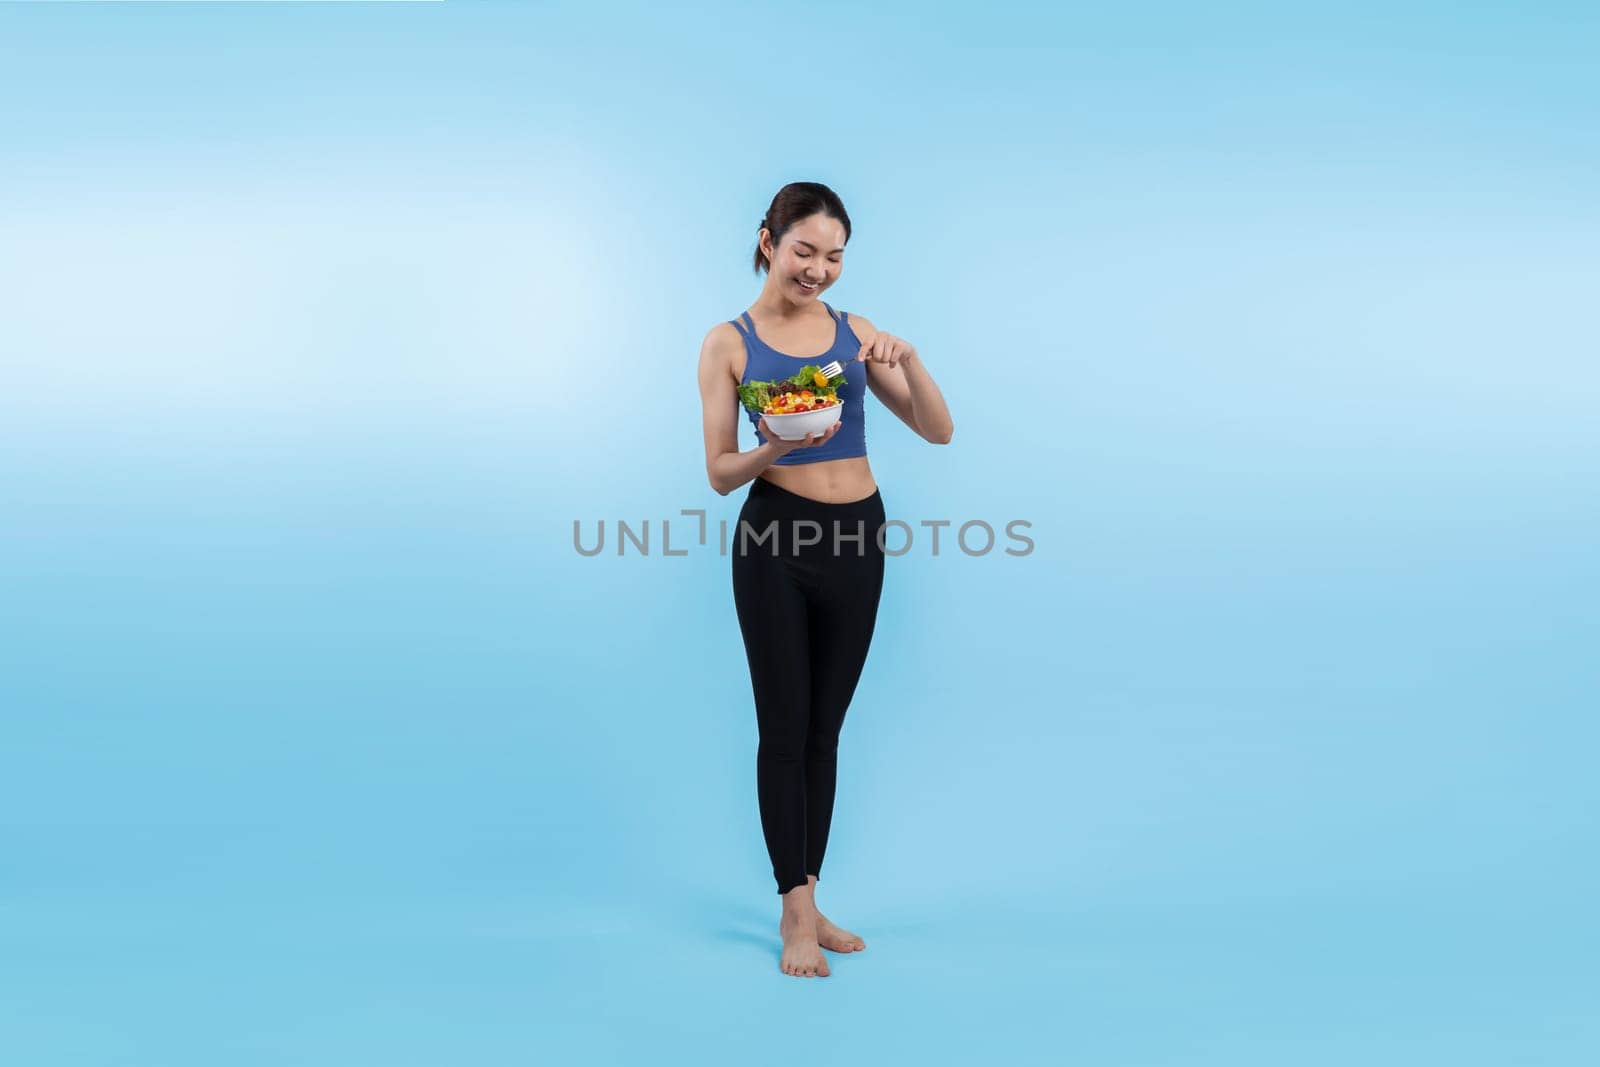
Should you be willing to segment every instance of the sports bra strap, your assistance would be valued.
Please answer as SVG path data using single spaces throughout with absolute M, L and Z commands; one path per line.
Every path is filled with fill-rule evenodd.
M 755 336 L 753 322 L 746 311 L 741 313 L 739 319 L 729 321 L 742 335 L 753 338 Z M 836 310 L 824 302 L 824 306 L 838 323 L 844 324 L 848 321 L 846 313 Z

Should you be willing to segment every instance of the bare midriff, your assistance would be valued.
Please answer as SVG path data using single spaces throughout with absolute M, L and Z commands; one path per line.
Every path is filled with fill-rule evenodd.
M 790 492 L 826 503 L 846 503 L 862 500 L 872 495 L 878 488 L 865 455 L 803 464 L 784 465 L 772 464 L 757 475 Z

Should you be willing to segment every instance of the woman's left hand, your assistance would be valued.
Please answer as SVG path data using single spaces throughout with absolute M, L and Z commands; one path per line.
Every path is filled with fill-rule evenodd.
M 878 331 L 870 342 L 862 345 L 857 357 L 857 362 L 872 362 L 885 363 L 891 367 L 915 357 L 916 351 L 909 342 L 883 331 Z

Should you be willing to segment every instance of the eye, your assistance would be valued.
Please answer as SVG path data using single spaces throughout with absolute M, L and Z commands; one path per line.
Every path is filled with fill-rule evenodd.
M 809 254 L 796 251 L 798 252 L 794 253 L 800 258 L 809 258 Z

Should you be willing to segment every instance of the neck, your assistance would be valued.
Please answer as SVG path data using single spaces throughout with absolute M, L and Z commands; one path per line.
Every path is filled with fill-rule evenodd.
M 813 312 L 813 306 L 820 308 L 820 296 L 802 302 L 785 295 L 769 274 L 767 283 L 752 306 L 752 311 L 761 311 L 763 318 L 780 322 L 800 317 L 809 317 Z

